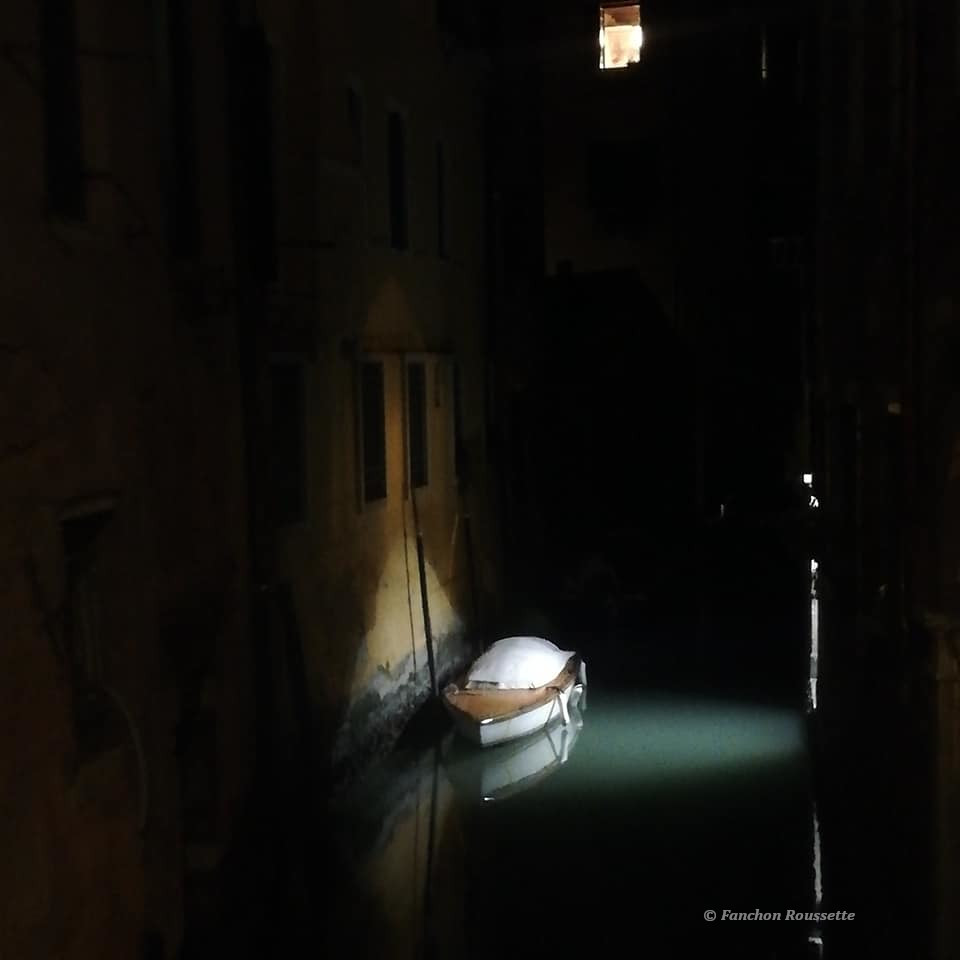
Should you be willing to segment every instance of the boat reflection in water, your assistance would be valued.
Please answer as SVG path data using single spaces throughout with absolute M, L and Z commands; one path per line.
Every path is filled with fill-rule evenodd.
M 466 801 L 497 802 L 535 786 L 560 768 L 569 758 L 583 726 L 582 712 L 586 705 L 586 694 L 582 693 L 575 706 L 569 707 L 569 724 L 558 722 L 536 733 L 500 745 L 479 749 L 452 731 L 445 738 L 441 753 L 444 771 L 456 790 Z

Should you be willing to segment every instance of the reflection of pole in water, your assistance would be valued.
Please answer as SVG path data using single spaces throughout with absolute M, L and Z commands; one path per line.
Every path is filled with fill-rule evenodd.
M 822 886 L 821 843 L 819 823 L 816 810 L 816 806 L 814 803 L 813 812 L 813 851 L 815 903 L 818 908 L 821 904 L 823 891 Z
M 820 830 L 815 802 L 812 809 L 812 847 L 814 875 L 814 893 L 815 909 L 819 910 L 821 906 L 823 897 L 822 878 L 821 845 Z M 819 924 L 816 924 L 808 937 L 808 941 L 815 949 L 817 958 L 823 958 L 823 941 Z
M 819 649 L 819 599 L 817 587 L 817 578 L 819 567 L 817 559 L 810 559 L 810 585 L 809 592 L 810 614 L 810 631 L 809 664 L 807 691 L 807 708 L 809 712 L 816 711 L 818 704 L 817 698 Z
M 424 882 L 423 935 L 423 956 L 432 958 L 436 953 L 436 946 L 433 935 L 432 926 L 432 880 L 436 827 L 436 814 L 440 757 L 440 747 L 438 741 L 433 747 L 433 759 L 431 783 L 431 796 L 429 812 L 429 822 L 427 844 L 426 874 Z

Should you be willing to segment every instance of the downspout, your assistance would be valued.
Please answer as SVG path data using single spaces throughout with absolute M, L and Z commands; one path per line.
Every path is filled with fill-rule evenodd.
M 274 710 L 270 626 L 270 590 L 272 581 L 271 532 L 266 505 L 268 450 L 265 405 L 266 285 L 272 273 L 271 253 L 272 199 L 268 154 L 256 155 L 271 148 L 258 140 L 266 131 L 256 129 L 258 119 L 268 124 L 270 89 L 258 89 L 256 83 L 266 87 L 268 74 L 264 36 L 249 4 L 228 1 L 225 7 L 225 42 L 227 58 L 227 113 L 235 269 L 237 273 L 236 331 L 241 389 L 247 514 L 249 610 L 254 669 L 255 750 L 255 783 L 264 788 L 271 782 L 272 726 Z
M 904 487 L 902 502 L 902 531 L 898 575 L 900 590 L 900 619 L 901 637 L 905 637 L 909 619 L 913 616 L 915 603 L 913 577 L 915 541 L 913 504 L 917 493 L 916 454 L 917 395 L 915 377 L 916 355 L 916 197 L 915 188 L 916 166 L 916 15 L 913 0 L 903 0 L 903 35 L 904 80 L 903 121 L 904 143 L 904 258 L 903 367 L 903 442 L 902 447 Z

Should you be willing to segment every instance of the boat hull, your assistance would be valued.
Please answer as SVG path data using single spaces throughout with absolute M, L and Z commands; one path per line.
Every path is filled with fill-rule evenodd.
M 576 669 L 566 673 L 561 682 L 544 689 L 540 702 L 536 702 L 520 709 L 511 708 L 510 696 L 504 695 L 504 712 L 482 717 L 475 716 L 457 706 L 457 698 L 465 695 L 455 689 L 445 691 L 443 700 L 458 732 L 468 739 L 482 746 L 491 746 L 527 736 L 559 722 L 565 723 L 569 722 L 569 706 L 579 698 L 583 689 L 582 684 L 578 682 Z M 493 699 L 495 695 L 488 694 L 487 697 Z

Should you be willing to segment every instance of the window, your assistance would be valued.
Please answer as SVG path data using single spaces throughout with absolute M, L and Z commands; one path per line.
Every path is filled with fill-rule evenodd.
M 453 428 L 454 450 L 454 466 L 456 477 L 461 478 L 464 474 L 464 459 L 462 413 L 462 384 L 459 364 L 454 363 L 453 368 Z
M 407 369 L 408 393 L 408 431 L 409 453 L 409 476 L 411 487 L 416 488 L 426 486 L 428 482 L 427 415 L 425 366 L 422 362 L 409 363 Z
M 365 503 L 385 499 L 387 495 L 386 453 L 383 364 L 379 362 L 363 362 L 361 368 L 362 481 L 362 498 Z
M 110 634 L 109 598 L 109 569 L 102 569 L 105 558 L 101 539 L 114 515 L 115 503 L 111 496 L 70 504 L 59 519 L 64 561 L 63 647 L 74 688 L 72 719 L 78 762 L 85 763 L 120 745 L 127 736 L 126 726 L 104 686 L 106 669 L 109 665 L 109 646 L 106 642 Z
M 796 236 L 779 236 L 768 238 L 769 255 L 771 266 L 777 270 L 787 271 L 796 270 L 804 265 L 804 246 L 802 237 Z
M 74 673 L 74 677 L 84 683 L 97 683 L 102 677 L 101 605 L 97 571 L 100 535 L 112 518 L 114 506 L 111 500 L 83 502 L 62 516 L 60 525 L 65 567 L 65 596 L 63 629 L 65 652 Z
M 447 254 L 446 196 L 445 182 L 446 178 L 444 148 L 442 142 L 437 142 L 436 149 L 437 225 L 437 251 L 439 257 L 445 258 Z
M 356 87 L 350 86 L 347 90 L 346 106 L 348 130 L 348 152 L 349 162 L 358 167 L 362 166 L 365 152 L 364 135 L 364 122 L 363 101 Z
M 664 176 L 657 145 L 651 141 L 636 139 L 605 139 L 590 142 L 587 146 L 585 167 L 587 200 L 598 221 L 606 230 L 628 236 L 643 229 L 663 215 L 662 203 Z
M 74 219 L 82 219 L 85 215 L 85 205 L 81 109 L 79 91 L 75 13 L 73 0 L 42 0 L 40 18 L 44 104 L 45 170 L 47 201 L 51 213 Z
M 391 246 L 395 249 L 402 250 L 407 249 L 408 243 L 407 175 L 406 170 L 406 132 L 403 118 L 398 112 L 390 112 L 388 118 L 388 166 L 390 237 Z
M 184 0 L 169 0 L 168 7 L 169 51 L 171 87 L 171 130 L 173 161 L 173 173 L 170 236 L 171 249 L 177 256 L 188 257 L 197 253 L 199 243 L 199 215 L 197 198 L 196 133 L 194 94 L 195 86 L 189 22 L 190 8 Z
M 599 9 L 600 70 L 622 68 L 638 62 L 643 43 L 643 29 L 641 24 L 639 4 L 615 3 L 617 4 L 602 4 Z
M 271 365 L 271 482 L 273 519 L 279 526 L 303 520 L 306 512 L 306 468 L 304 381 L 302 365 L 292 362 L 276 362 Z

